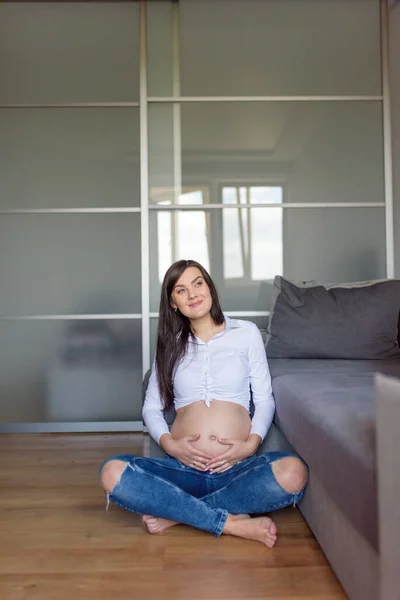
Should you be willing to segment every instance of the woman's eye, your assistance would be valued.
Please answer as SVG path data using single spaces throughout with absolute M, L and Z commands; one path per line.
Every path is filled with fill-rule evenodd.
M 196 287 L 200 286 L 204 283 L 201 281 L 200 281 L 196 283 Z
M 184 291 L 184 289 L 180 289 L 176 292 L 179 294 L 183 293 Z

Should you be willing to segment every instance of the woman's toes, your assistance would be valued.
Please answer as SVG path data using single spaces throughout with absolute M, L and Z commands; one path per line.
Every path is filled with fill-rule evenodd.
M 173 526 L 177 524 L 175 521 L 168 520 L 160 517 L 155 517 L 148 515 L 143 515 L 142 518 L 147 528 L 150 533 L 160 533 Z
M 150 515 L 142 515 L 142 519 L 146 526 L 149 532 L 154 533 L 157 525 L 157 519 L 156 519 Z
M 272 521 L 271 521 L 268 528 L 267 527 L 265 543 L 270 549 L 274 546 L 277 540 L 277 528 L 276 524 Z
M 269 529 L 269 534 L 272 536 L 277 536 L 277 526 L 275 522 L 273 521 L 272 520 Z

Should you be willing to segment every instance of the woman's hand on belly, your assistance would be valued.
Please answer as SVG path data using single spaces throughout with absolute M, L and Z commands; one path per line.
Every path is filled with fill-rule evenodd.
M 174 457 L 182 463 L 192 468 L 202 471 L 208 470 L 205 465 L 213 459 L 212 455 L 197 448 L 195 444 L 200 438 L 200 434 L 189 436 L 185 436 L 178 438 L 174 438 L 170 435 L 166 436 L 162 444 L 163 449 L 170 455 Z
M 190 438 L 191 450 L 199 453 L 197 459 L 193 454 L 183 460 L 177 455 L 178 450 L 169 451 L 166 447 L 166 452 L 174 456 L 179 460 L 192 467 L 194 460 L 202 465 L 200 470 L 209 471 L 212 464 L 216 472 L 224 471 L 255 452 L 261 440 L 259 436 L 254 434 L 249 436 L 251 428 L 251 422 L 249 414 L 241 405 L 226 401 L 213 400 L 210 407 L 206 406 L 203 400 L 178 409 L 176 418 L 171 429 L 171 434 L 166 441 L 171 444 L 171 437 L 179 443 L 183 458 L 183 450 L 189 450 L 183 447 L 181 440 Z M 198 431 L 199 436 L 187 436 L 194 431 Z M 219 464 L 224 460 L 226 461 L 223 465 Z M 226 440 L 221 444 L 219 440 Z M 205 461 L 204 455 L 208 457 Z
M 221 446 L 221 454 L 206 463 L 206 469 L 211 473 L 220 473 L 226 471 L 234 465 L 255 453 L 262 439 L 256 434 L 251 434 L 247 440 L 235 439 L 230 438 L 228 439 L 219 438 L 218 441 Z

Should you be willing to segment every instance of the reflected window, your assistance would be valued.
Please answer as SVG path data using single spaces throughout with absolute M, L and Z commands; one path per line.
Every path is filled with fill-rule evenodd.
M 208 242 L 209 238 L 209 215 L 204 211 L 157 211 L 158 243 L 158 276 L 160 284 L 167 270 L 172 263 L 181 259 L 195 259 L 210 272 L 210 255 Z M 175 195 L 173 188 L 159 188 L 152 190 L 152 195 L 158 205 L 170 205 L 174 203 L 185 205 L 201 205 L 208 202 L 208 189 L 184 189 L 181 194 Z
M 283 273 L 282 221 L 283 215 L 283 209 L 275 206 L 267 210 L 257 207 L 251 208 L 251 204 L 280 205 L 283 200 L 283 187 L 274 185 L 268 186 L 261 186 L 236 185 L 222 187 L 222 204 L 233 206 L 223 210 L 223 254 L 224 278 L 232 280 L 237 279 L 256 281 L 271 279 L 278 273 Z
M 170 205 L 174 204 L 185 205 L 200 205 L 209 203 L 209 190 L 205 187 L 202 188 L 198 187 L 185 187 L 179 191 L 173 187 L 166 186 L 164 187 L 152 187 L 150 191 L 151 202 L 160 205 Z

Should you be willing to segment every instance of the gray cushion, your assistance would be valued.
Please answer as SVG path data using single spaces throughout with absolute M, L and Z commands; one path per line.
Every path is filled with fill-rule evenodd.
M 266 345 L 268 358 L 331 358 L 354 359 L 384 359 L 400 357 L 398 341 L 398 325 L 400 305 L 400 280 L 389 280 L 362 287 L 347 288 L 335 287 L 327 290 L 324 286 L 306 287 L 299 287 L 279 276 L 273 282 L 280 290 L 271 314 Z

